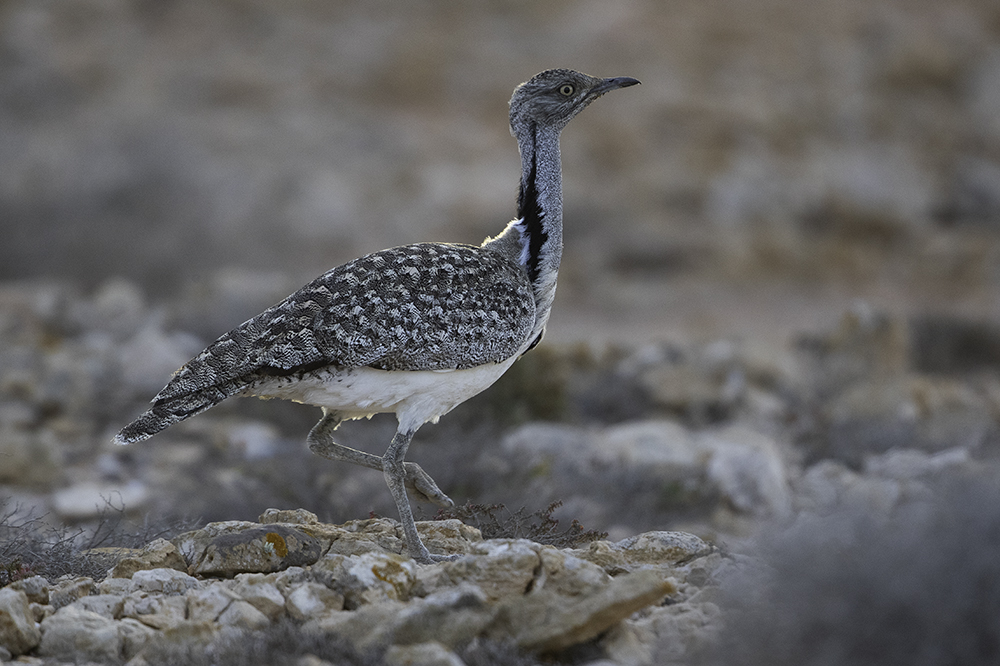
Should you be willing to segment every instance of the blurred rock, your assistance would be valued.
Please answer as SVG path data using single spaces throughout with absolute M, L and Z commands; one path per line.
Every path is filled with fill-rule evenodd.
M 108 662 L 119 659 L 123 651 L 123 636 L 119 623 L 99 614 L 70 605 L 60 609 L 41 623 L 41 631 L 42 635 L 39 653 L 43 657 L 72 660 L 84 659 L 99 662 Z
M 110 511 L 140 511 L 150 501 L 149 491 L 145 484 L 138 480 L 132 480 L 123 485 L 109 484 L 83 483 L 56 491 L 52 496 L 52 509 L 62 518 L 68 521 L 79 521 L 97 518 Z
M 197 579 L 181 571 L 168 568 L 158 568 L 136 571 L 131 577 L 132 589 L 147 593 L 157 592 L 169 595 L 182 594 L 193 588 L 197 588 L 200 584 Z
M 8 588 L 24 592 L 30 602 L 42 604 L 49 604 L 49 583 L 44 577 L 36 575 L 11 582 Z
M 0 458 L 5 462 L 0 469 L 0 483 L 6 483 L 29 487 L 51 488 L 62 479 L 64 458 L 60 447 L 50 432 L 34 432 L 10 428 L 5 422 L 0 428 Z
M 744 427 L 734 426 L 716 432 L 704 433 L 700 439 L 702 447 L 709 455 L 706 473 L 709 481 L 714 483 L 724 497 L 738 510 L 742 512 L 781 517 L 789 513 L 791 502 L 790 490 L 787 483 L 786 467 L 779 447 L 773 439 Z
M 89 577 L 79 577 L 67 576 L 59 579 L 56 583 L 49 591 L 49 605 L 58 610 L 63 607 L 71 604 L 81 598 L 95 593 L 95 584 L 93 579 Z
M 395 645 L 389 648 L 385 656 L 385 662 L 387 666 L 464 666 L 465 662 L 456 654 L 440 643 L 435 641 L 406 645 Z
M 0 589 L 0 647 L 5 648 L 12 656 L 18 656 L 34 648 L 41 641 L 41 635 L 30 610 L 28 597 L 23 591 L 9 588 Z
M 244 573 L 236 575 L 231 590 L 272 620 L 281 616 L 285 609 L 285 599 L 275 584 L 266 575 L 258 573 Z

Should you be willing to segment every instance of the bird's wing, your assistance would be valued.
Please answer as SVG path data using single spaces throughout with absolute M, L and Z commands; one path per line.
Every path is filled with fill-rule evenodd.
M 154 401 L 171 398 L 216 386 L 250 383 L 265 376 L 294 375 L 327 366 L 368 367 L 390 370 L 434 370 L 470 367 L 505 360 L 522 349 L 534 324 L 535 302 L 525 270 L 499 254 L 468 245 L 425 243 L 381 250 L 332 269 L 271 308 L 224 335 L 179 370 Z

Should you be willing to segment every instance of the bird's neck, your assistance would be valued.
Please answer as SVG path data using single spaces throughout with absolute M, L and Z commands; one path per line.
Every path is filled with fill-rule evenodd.
M 531 126 L 518 137 L 522 163 L 522 172 L 519 190 L 516 222 L 523 241 L 522 259 L 536 292 L 536 300 L 551 291 L 548 304 L 553 294 L 562 252 L 562 203 L 561 168 L 558 130 Z
M 522 164 L 522 170 L 517 203 L 517 219 L 513 220 L 499 236 L 485 240 L 483 247 L 502 253 L 523 266 L 533 286 L 536 308 L 535 324 L 529 340 L 535 340 L 546 324 L 555 294 L 557 277 L 562 253 L 562 202 L 559 130 L 528 125 L 512 125 L 518 141 Z

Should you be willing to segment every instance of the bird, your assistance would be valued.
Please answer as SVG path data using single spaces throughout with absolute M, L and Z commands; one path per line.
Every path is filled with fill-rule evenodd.
M 122 429 L 113 440 L 119 444 L 136 443 L 234 396 L 285 399 L 322 408 L 322 419 L 308 432 L 307 443 L 313 454 L 382 471 L 397 508 L 408 555 L 422 565 L 454 559 L 459 555 L 431 554 L 418 535 L 408 496 L 447 508 L 454 503 L 419 465 L 404 460 L 416 430 L 426 422 L 433 423 L 464 401 L 488 388 L 521 356 L 540 342 L 551 312 L 563 248 L 560 134 L 572 118 L 605 93 L 640 83 L 631 77 L 599 78 L 568 69 L 548 69 L 517 85 L 509 102 L 510 129 L 518 144 L 522 167 L 517 199 L 517 216 L 498 234 L 477 245 L 435 242 L 416 243 L 378 251 L 329 270 L 288 297 L 225 334 L 175 372 L 147 410 Z M 378 413 L 395 413 L 399 425 L 384 455 L 380 456 L 337 443 L 333 434 L 342 421 L 370 417 Z

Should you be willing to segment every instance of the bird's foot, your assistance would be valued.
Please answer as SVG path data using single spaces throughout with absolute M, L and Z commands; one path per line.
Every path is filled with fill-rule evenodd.
M 418 501 L 431 503 L 441 507 L 448 508 L 454 506 L 454 502 L 444 493 L 440 489 L 432 478 L 416 463 L 408 462 L 404 464 L 405 472 L 405 477 L 404 481 L 407 492 Z

